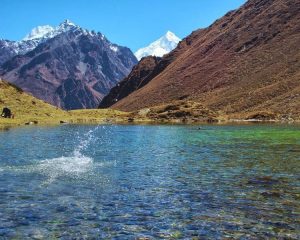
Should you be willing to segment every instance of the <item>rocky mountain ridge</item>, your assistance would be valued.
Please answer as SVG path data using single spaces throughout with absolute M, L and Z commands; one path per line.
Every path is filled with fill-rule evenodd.
M 69 21 L 65 21 L 53 30 L 48 28 L 47 31 L 34 31 L 23 40 L 39 42 L 35 48 L 26 52 L 27 53 L 17 55 L 2 64 L 0 68 L 0 75 L 9 81 L 20 87 L 25 91 L 30 93 L 34 96 L 60 108 L 67 109 L 93 108 L 97 107 L 102 98 L 108 93 L 110 89 L 114 86 L 129 73 L 137 61 L 130 49 L 111 43 L 103 34 L 83 29 Z
M 11 58 L 17 55 L 21 55 L 26 53 L 32 50 L 37 47 L 40 43 L 44 42 L 51 38 L 55 37 L 57 35 L 71 30 L 80 29 L 80 27 L 76 25 L 69 20 L 66 20 L 56 27 L 53 27 L 48 25 L 44 26 L 39 26 L 35 28 L 20 41 L 13 41 L 2 39 L 0 39 L 0 65 Z

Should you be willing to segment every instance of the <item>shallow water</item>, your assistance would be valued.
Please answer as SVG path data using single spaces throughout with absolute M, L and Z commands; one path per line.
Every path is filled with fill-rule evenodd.
M 133 239 L 145 237 L 153 239 L 300 239 L 300 128 L 296 125 L 242 125 L 224 126 L 212 125 L 194 126 L 121 126 L 117 125 L 95 126 L 64 125 L 56 127 L 37 127 L 17 128 L 0 132 L 0 239 Z

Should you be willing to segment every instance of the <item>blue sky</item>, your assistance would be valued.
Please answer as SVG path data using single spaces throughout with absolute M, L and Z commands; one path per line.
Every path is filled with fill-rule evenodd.
M 134 51 L 147 45 L 161 36 L 169 29 L 182 39 L 196 29 L 206 27 L 229 11 L 237 8 L 246 2 L 245 0 L 147 0 L 76 0 L 1 0 L 1 13 L 0 38 L 12 40 L 20 40 L 35 26 L 48 24 L 55 26 L 65 19 L 69 19 L 76 24 L 88 29 L 98 31 L 106 35 L 109 40 L 120 45 L 129 47 Z

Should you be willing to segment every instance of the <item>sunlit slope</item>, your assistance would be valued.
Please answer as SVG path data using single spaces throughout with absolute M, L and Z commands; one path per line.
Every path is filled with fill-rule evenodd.
M 0 80 L 0 111 L 2 112 L 3 107 L 7 107 L 11 110 L 14 115 L 14 119 L 0 118 L 0 124 L 23 124 L 32 122 L 44 124 L 51 123 L 69 122 L 76 123 L 92 122 L 111 121 L 123 121 L 127 120 L 127 113 L 109 109 L 86 110 L 64 111 L 47 103 L 32 96 L 24 92 L 19 88 L 13 85 L 2 80 Z

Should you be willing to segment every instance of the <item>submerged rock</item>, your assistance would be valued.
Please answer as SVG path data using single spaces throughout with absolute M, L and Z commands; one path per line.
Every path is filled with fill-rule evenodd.
M 275 179 L 269 176 L 264 176 L 260 177 L 254 178 L 248 181 L 248 184 L 257 184 L 270 185 L 279 183 L 279 180 L 277 179 Z
M 260 194 L 263 196 L 266 197 L 276 197 L 277 198 L 281 197 L 281 193 L 278 191 L 272 191 L 268 192 L 264 192 Z

